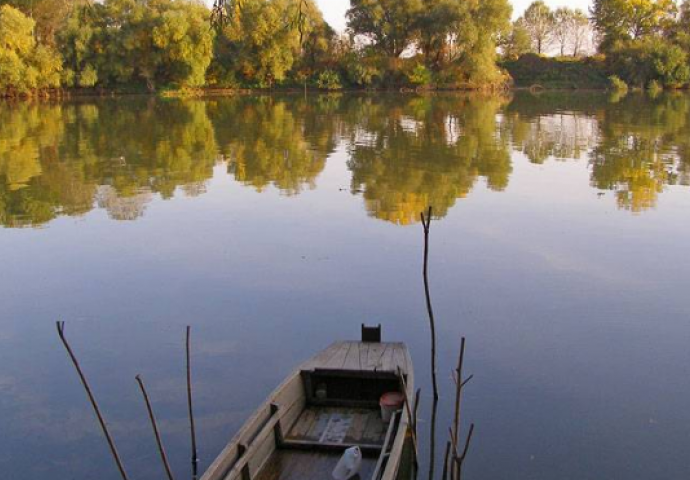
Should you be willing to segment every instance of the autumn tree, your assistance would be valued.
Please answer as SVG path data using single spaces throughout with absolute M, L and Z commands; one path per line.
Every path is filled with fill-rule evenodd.
M 575 9 L 571 21 L 570 42 L 572 50 L 572 56 L 577 57 L 581 55 L 585 49 L 591 45 L 591 40 L 592 32 L 589 19 L 585 13 L 579 9 Z
M 72 9 L 77 6 L 85 4 L 87 0 L 0 0 L 0 5 L 5 4 L 15 7 L 27 16 L 35 21 L 34 34 L 37 43 L 53 47 L 55 46 L 55 39 L 56 35 L 63 26 L 67 17 Z
M 106 0 L 88 7 L 76 8 L 68 19 L 65 27 L 58 36 L 58 42 L 63 53 L 66 67 L 78 86 L 92 86 L 97 83 L 107 86 L 127 84 L 144 84 L 150 91 L 162 86 L 187 87 L 199 87 L 205 83 L 205 74 L 212 57 L 214 31 L 209 28 L 209 11 L 203 5 L 187 0 Z
M 605 52 L 614 46 L 616 42 L 641 39 L 646 36 L 660 34 L 673 25 L 677 9 L 674 0 L 594 0 L 593 5 L 590 11 L 593 19 L 594 26 L 602 38 L 600 49 Z
M 391 58 L 397 58 L 414 42 L 417 31 L 417 23 L 419 15 L 423 7 L 421 0 L 352 0 L 350 8 L 347 13 L 348 28 L 353 35 L 359 35 L 366 38 L 380 51 Z
M 35 91 L 59 86 L 61 65 L 59 56 L 49 47 L 37 44 L 33 34 L 35 22 L 16 9 L 8 5 L 3 5 L 0 9 L 0 97 L 9 95 L 22 94 L 28 94 Z
M 500 38 L 499 45 L 504 59 L 514 60 L 519 58 L 522 55 L 532 51 L 531 36 L 522 23 L 518 22 L 513 22 L 507 33 Z
M 518 20 L 530 34 L 534 50 L 539 54 L 543 54 L 550 45 L 553 39 L 555 21 L 553 12 L 550 9 L 542 0 L 537 0 L 530 5 L 525 11 L 522 17 Z
M 298 0 L 245 0 L 223 27 L 216 47 L 215 70 L 225 70 L 225 74 L 241 84 L 263 87 L 270 87 L 276 82 L 283 82 L 295 66 L 308 55 L 310 60 L 315 60 L 324 50 L 329 48 L 329 31 L 320 11 L 312 1 Z

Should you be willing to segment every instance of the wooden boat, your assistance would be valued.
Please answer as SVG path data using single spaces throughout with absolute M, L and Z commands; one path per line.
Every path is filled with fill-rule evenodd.
M 384 393 L 405 391 L 408 399 L 413 399 L 413 370 L 410 356 L 405 344 L 374 341 L 344 341 L 334 343 L 297 368 L 269 397 L 245 424 L 206 471 L 201 480 L 324 480 L 332 478 L 331 473 L 346 448 L 358 445 L 362 452 L 362 465 L 358 477 L 363 480 L 395 480 L 398 476 L 409 427 L 408 409 L 404 406 L 395 412 L 387 424 L 382 418 L 378 400 Z

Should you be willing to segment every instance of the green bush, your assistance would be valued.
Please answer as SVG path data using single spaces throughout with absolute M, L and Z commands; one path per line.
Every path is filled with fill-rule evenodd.
M 568 57 L 555 58 L 543 57 L 536 54 L 528 53 L 515 60 L 502 62 L 501 66 L 506 69 L 518 87 L 530 87 L 534 85 L 539 85 L 545 88 L 558 88 L 562 89 L 583 88 L 606 88 L 608 83 L 605 72 L 605 65 L 601 57 L 576 58 Z
M 323 70 L 318 76 L 316 80 L 316 84 L 319 89 L 330 90 L 338 90 L 342 89 L 342 86 L 339 74 L 332 70 Z
M 607 58 L 610 71 L 614 72 L 629 85 L 642 88 L 654 80 L 659 82 L 663 87 L 679 87 L 687 83 L 690 79 L 690 67 L 688 63 L 688 55 L 681 47 L 661 38 L 654 37 L 620 42 L 613 46 Z
M 651 80 L 647 86 L 648 93 L 649 92 L 652 96 L 659 94 L 662 90 L 663 92 L 663 87 L 661 83 L 657 80 Z
M 615 91 L 620 93 L 624 93 L 628 91 L 628 86 L 625 81 L 624 81 L 617 76 L 613 75 L 608 78 L 610 88 Z
M 35 22 L 16 9 L 8 5 L 3 5 L 0 9 L 0 96 L 19 94 L 23 95 L 50 88 L 59 86 L 60 82 L 61 61 L 59 55 L 51 49 L 42 45 L 37 45 L 33 35 Z
M 432 81 L 432 73 L 425 65 L 421 64 L 416 64 L 412 70 L 406 73 L 407 79 L 412 85 L 421 86 L 429 85 Z
M 95 86 L 98 80 L 98 74 L 95 68 L 90 65 L 88 65 L 79 73 L 77 82 L 80 87 L 86 88 Z

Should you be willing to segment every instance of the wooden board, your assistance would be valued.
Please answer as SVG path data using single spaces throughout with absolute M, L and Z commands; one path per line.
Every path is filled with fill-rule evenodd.
M 290 431 L 286 434 L 286 440 L 295 440 L 317 444 L 324 442 L 329 444 L 338 443 L 349 445 L 382 445 L 387 428 L 381 419 L 379 411 L 370 409 L 333 407 L 319 407 L 313 406 L 305 409 Z M 347 428 L 342 435 L 338 435 L 338 430 L 333 429 L 334 420 L 343 421 Z M 336 432 L 329 436 L 329 428 Z
M 302 365 L 301 369 L 306 371 L 318 369 L 353 371 L 386 372 L 396 373 L 399 367 L 406 374 L 410 368 L 408 351 L 404 344 L 392 342 L 374 343 L 368 343 L 349 341 L 335 343 Z
M 308 452 L 293 450 L 277 450 L 271 457 L 262 471 L 255 480 L 327 480 L 332 478 L 332 472 L 340 457 L 341 453 L 315 452 Z M 377 459 L 364 457 L 359 475 L 352 478 L 352 480 L 368 480 L 373 473 Z

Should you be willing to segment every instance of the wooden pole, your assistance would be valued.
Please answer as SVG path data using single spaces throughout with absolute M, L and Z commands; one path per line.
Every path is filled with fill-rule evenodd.
M 448 470 L 449 458 L 451 441 L 447 441 L 446 446 L 443 467 L 442 480 L 447 480 L 448 476 Z
M 435 462 L 436 426 L 437 421 L 438 399 L 432 399 L 432 409 L 430 427 L 430 431 L 429 440 L 430 444 L 429 453 L 429 469 L 428 480 L 434 480 Z
M 58 321 L 56 323 L 59 336 L 64 346 L 67 351 L 85 389 L 92 406 L 97 417 L 103 433 L 108 443 L 111 452 L 123 480 L 128 480 L 128 477 L 112 437 L 108 429 L 99 407 L 83 372 L 76 357 L 64 335 L 65 321 Z
M 439 396 L 436 374 L 436 343 L 435 320 L 430 295 L 428 275 L 429 234 L 432 212 L 432 208 L 430 205 L 426 218 L 423 212 L 420 214 L 424 232 L 424 250 L 423 273 L 424 286 L 427 310 L 430 325 L 431 339 L 431 366 L 433 393 L 434 400 L 438 400 Z
M 169 480 L 174 480 L 174 479 L 162 441 L 152 407 L 147 393 L 142 379 L 140 375 L 136 375 L 136 380 L 138 383 L 145 401 L 148 413 L 159 451 L 167 476 Z
M 470 444 L 474 429 L 474 422 L 470 426 L 462 454 L 458 457 L 456 457 L 457 471 L 456 480 L 461 480 L 462 474 L 462 469 Z
M 461 408 L 462 386 L 463 386 L 462 371 L 464 359 L 465 346 L 466 340 L 463 336 L 461 340 L 460 352 L 458 360 L 458 364 L 456 370 L 456 395 L 455 399 L 454 422 L 453 442 L 457 445 L 461 418 L 460 419 Z
M 192 455 L 191 459 L 192 465 L 192 480 L 196 480 L 198 475 L 198 461 L 195 429 L 195 425 L 193 413 L 192 396 L 191 371 L 190 358 L 190 352 L 191 348 L 190 343 L 191 327 L 187 325 L 186 332 L 186 365 L 187 387 L 188 409 L 190 423 L 191 443 Z

